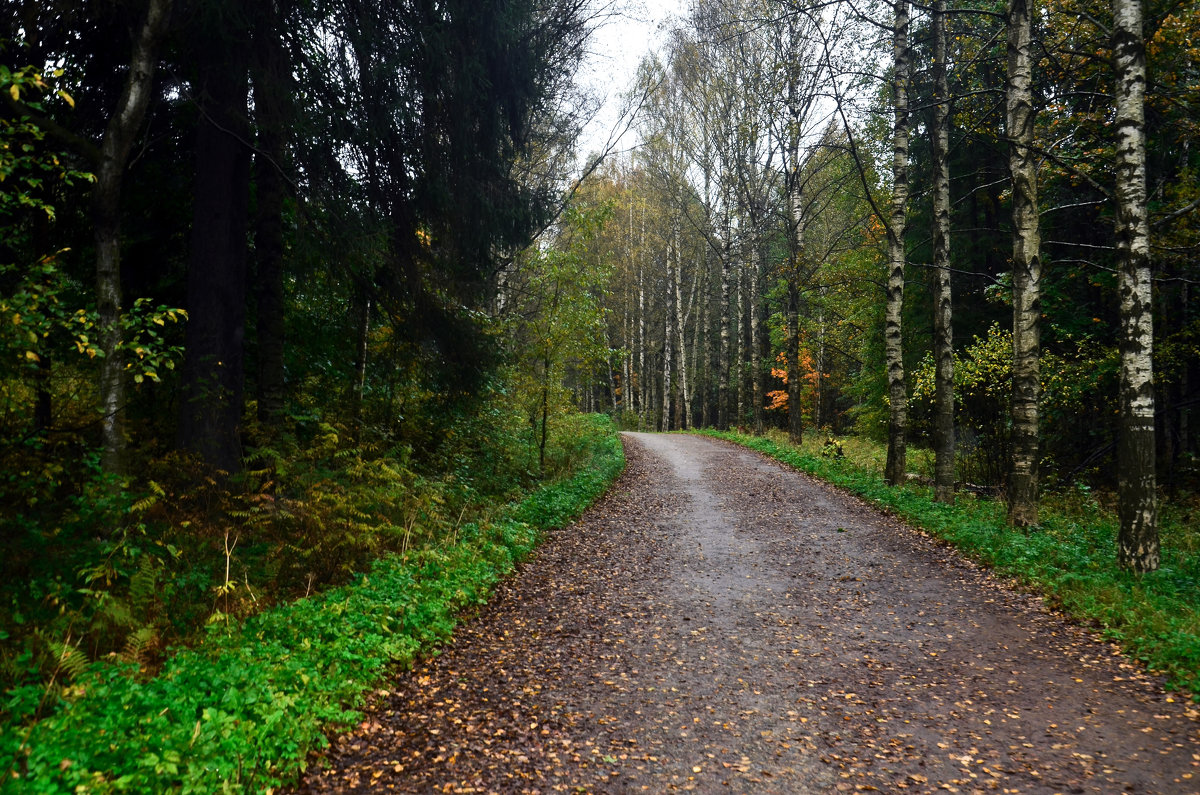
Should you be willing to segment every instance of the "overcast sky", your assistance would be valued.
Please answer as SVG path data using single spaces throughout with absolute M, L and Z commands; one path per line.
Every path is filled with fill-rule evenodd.
M 622 95 L 632 85 L 638 65 L 645 54 L 660 44 L 665 25 L 670 19 L 683 17 L 690 0 L 613 0 L 612 14 L 596 31 L 590 44 L 588 56 L 580 71 L 580 79 L 606 101 L 603 108 L 586 130 L 580 143 L 580 159 L 603 148 L 620 121 L 618 114 Z M 622 147 L 632 146 L 635 142 L 628 137 L 620 142 Z

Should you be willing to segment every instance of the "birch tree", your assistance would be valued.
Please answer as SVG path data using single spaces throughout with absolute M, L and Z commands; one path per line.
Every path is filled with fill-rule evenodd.
M 906 472 L 907 397 L 903 359 L 902 316 L 904 292 L 904 273 L 906 261 L 905 242 L 908 197 L 909 121 L 908 92 L 910 73 L 910 53 L 908 39 L 910 19 L 908 0 L 896 0 L 894 7 L 893 50 L 893 97 L 892 186 L 891 210 L 887 226 L 888 273 L 885 318 L 885 355 L 888 387 L 889 411 L 888 448 L 885 474 L 889 483 L 897 485 L 903 482 Z
M 1009 0 L 1007 8 L 1008 42 L 1007 46 L 1008 68 L 1006 91 L 1006 132 L 1009 142 L 1009 160 L 1012 190 L 1013 254 L 1012 258 L 1013 312 L 1012 463 L 1008 486 L 1008 519 L 1012 525 L 1020 527 L 1036 526 L 1038 522 L 1039 409 L 1040 289 L 1042 274 L 1037 188 L 1037 156 L 1034 150 L 1035 115 L 1032 92 L 1032 0 Z
M 1120 526 L 1117 557 L 1122 565 L 1136 572 L 1154 571 L 1159 565 L 1156 494 L 1154 402 L 1152 360 L 1153 341 L 1149 230 L 1147 216 L 1146 159 L 1144 105 L 1146 66 L 1141 0 L 1113 0 L 1113 61 L 1115 74 L 1116 196 L 1116 230 L 1121 328 L 1120 424 L 1117 456 Z

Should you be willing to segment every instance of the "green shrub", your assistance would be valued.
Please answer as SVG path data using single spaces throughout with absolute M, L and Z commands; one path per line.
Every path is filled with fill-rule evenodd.
M 171 792 L 196 793 L 260 791 L 292 781 L 304 768 L 309 751 L 325 746 L 324 729 L 352 723 L 367 691 L 390 666 L 411 664 L 417 655 L 449 638 L 460 611 L 485 601 L 494 584 L 533 548 L 543 531 L 576 518 L 623 469 L 624 459 L 614 427 L 605 417 L 590 417 L 580 421 L 591 442 L 587 466 L 579 466 L 574 476 L 545 486 L 500 511 L 493 521 L 457 527 L 452 542 L 386 556 L 345 586 L 237 621 L 213 623 L 203 644 L 171 656 L 153 679 L 139 679 L 136 665 L 94 662 L 62 646 L 60 673 L 68 681 L 57 709 L 34 721 L 45 691 L 32 682 L 6 693 L 9 718 L 0 735 L 0 752 L 12 767 L 5 779 L 12 791 L 34 793 L 99 792 Z

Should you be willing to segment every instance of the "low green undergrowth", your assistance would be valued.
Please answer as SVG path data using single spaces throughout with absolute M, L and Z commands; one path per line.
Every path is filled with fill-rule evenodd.
M 323 730 L 352 723 L 367 691 L 391 666 L 411 664 L 415 657 L 448 639 L 461 611 L 485 601 L 493 586 L 535 546 L 542 532 L 574 519 L 609 486 L 625 465 L 620 443 L 610 420 L 591 416 L 580 437 L 592 440 L 586 465 L 502 509 L 488 521 L 466 523 L 444 536 L 444 543 L 386 556 L 344 586 L 236 621 L 213 623 L 203 644 L 171 655 L 155 677 L 139 678 L 137 665 L 61 659 L 62 677 L 70 679 L 57 709 L 38 721 L 21 720 L 36 710 L 45 691 L 32 686 L 7 692 L 9 721 L 0 734 L 0 751 L 11 766 L 4 779 L 8 791 L 37 793 L 84 792 L 258 792 L 295 780 L 311 750 L 326 746 Z
M 1119 642 L 1131 656 L 1165 675 L 1169 686 L 1200 694 L 1200 554 L 1195 553 L 1194 531 L 1189 529 L 1187 512 L 1174 505 L 1164 504 L 1161 514 L 1162 565 L 1158 571 L 1140 576 L 1122 570 L 1116 562 L 1117 517 L 1083 489 L 1043 497 L 1040 528 L 1030 533 L 1007 526 L 1004 503 L 960 493 L 954 506 L 933 502 L 931 488 L 916 484 L 890 488 L 882 476 L 882 457 L 876 445 L 855 438 L 842 441 L 843 456 L 821 455 L 822 440 L 811 440 L 799 448 L 779 436 L 756 437 L 735 433 L 705 432 L 761 452 L 858 495 L 945 540 L 977 560 L 1047 596 L 1051 602 L 1076 619 L 1099 626 L 1107 637 Z

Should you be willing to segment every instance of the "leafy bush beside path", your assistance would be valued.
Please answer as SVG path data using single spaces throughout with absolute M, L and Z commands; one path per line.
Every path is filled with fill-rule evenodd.
M 134 678 L 136 667 L 94 662 L 78 672 L 62 708 L 35 724 L 3 726 L 0 751 L 12 766 L 4 781 L 5 792 L 44 793 L 170 792 L 201 793 L 266 791 L 296 778 L 311 750 L 325 746 L 324 730 L 354 721 L 365 694 L 393 665 L 409 666 L 417 655 L 449 639 L 461 610 L 485 601 L 493 586 L 533 549 L 543 532 L 571 521 L 604 492 L 624 467 L 623 449 L 610 421 L 598 417 L 591 463 L 564 480 L 540 488 L 484 526 L 468 525 L 459 531 L 454 544 L 384 558 L 350 584 L 249 618 L 239 625 L 214 627 L 205 644 L 173 655 L 158 676 L 142 682 Z M 10 698 L 30 698 L 30 693 L 11 693 Z

